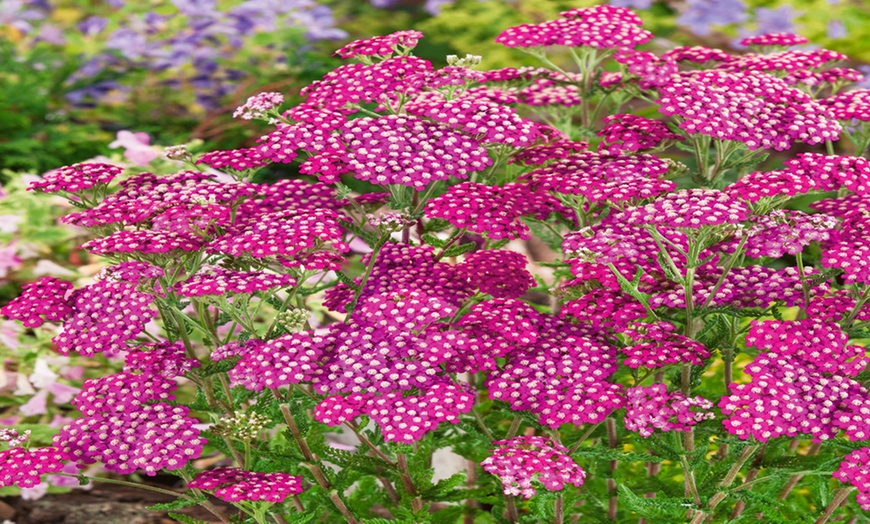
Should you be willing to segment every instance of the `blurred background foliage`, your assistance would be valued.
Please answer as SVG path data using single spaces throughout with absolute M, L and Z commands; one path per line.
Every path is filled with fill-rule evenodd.
M 418 29 L 427 35 L 415 53 L 440 64 L 446 55 L 482 54 L 484 69 L 538 64 L 534 58 L 494 43 L 495 36 L 507 26 L 545 21 L 563 10 L 603 3 L 592 0 L 151 0 L 1 0 L 0 5 L 0 170 L 37 173 L 107 153 L 119 130 L 148 133 L 150 142 L 166 146 L 201 138 L 206 148 L 233 148 L 252 144 L 261 131 L 257 124 L 232 122 L 231 111 L 253 93 L 269 90 L 287 92 L 290 104 L 301 87 L 342 63 L 329 55 L 346 41 L 404 29 Z M 815 45 L 849 54 L 855 67 L 870 63 L 870 6 L 865 0 L 610 0 L 610 4 L 635 8 L 658 38 L 646 47 L 656 52 L 687 44 L 734 49 L 742 36 L 767 32 L 795 32 L 808 36 Z

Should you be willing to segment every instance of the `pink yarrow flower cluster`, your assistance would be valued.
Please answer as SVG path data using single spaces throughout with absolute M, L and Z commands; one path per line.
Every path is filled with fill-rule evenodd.
M 424 35 L 420 31 L 407 30 L 392 33 L 388 35 L 378 36 L 362 40 L 358 40 L 350 43 L 336 51 L 334 55 L 343 58 L 352 58 L 358 56 L 386 56 L 391 54 L 401 47 L 408 48 L 413 48 Z
M 188 488 L 212 491 L 215 497 L 221 500 L 233 503 L 251 501 L 259 501 L 279 503 L 291 496 L 302 492 L 302 478 L 297 476 L 283 473 L 262 473 L 227 467 L 218 467 L 197 474 L 188 484 Z
M 655 384 L 651 386 L 628 388 L 626 392 L 626 408 L 625 423 L 626 429 L 639 433 L 642 437 L 651 437 L 656 429 L 665 432 L 675 431 L 684 432 L 704 420 L 715 419 L 715 414 L 709 411 L 713 407 L 713 403 L 701 397 L 686 398 L 678 391 L 668 393 L 667 388 L 664 384 Z
M 263 92 L 248 98 L 244 105 L 237 108 L 233 114 L 233 118 L 241 118 L 247 120 L 266 118 L 269 111 L 273 110 L 284 102 L 284 98 L 281 93 L 271 92 Z
M 782 151 L 799 141 L 810 145 L 837 139 L 842 129 L 838 121 L 830 119 L 826 110 L 809 95 L 787 85 L 784 81 L 767 74 L 753 71 L 733 72 L 711 70 L 700 72 L 687 73 L 675 77 L 660 89 L 660 112 L 666 115 L 680 117 L 679 127 L 689 133 L 707 135 L 717 139 L 742 142 L 751 150 L 762 148 Z
M 843 482 L 851 484 L 858 489 L 857 502 L 862 509 L 866 511 L 870 511 L 870 448 L 865 447 L 854 451 L 845 457 L 841 463 L 837 471 L 833 472 L 833 477 Z
M 41 180 L 30 183 L 27 189 L 31 191 L 36 190 L 47 193 L 63 192 L 75 193 L 87 190 L 99 185 L 106 185 L 123 172 L 123 168 L 109 164 L 99 163 L 80 163 L 50 171 L 43 176 Z
M 496 41 L 508 47 L 538 47 L 558 45 L 567 46 L 585 46 L 602 49 L 632 48 L 647 42 L 654 36 L 642 28 L 642 20 L 629 9 L 604 5 L 587 8 L 570 10 L 560 14 L 561 18 L 537 24 L 525 24 L 507 29 L 496 37 Z
M 539 483 L 548 491 L 561 491 L 567 483 L 579 487 L 583 484 L 587 474 L 570 458 L 567 448 L 549 438 L 536 436 L 521 436 L 506 440 L 493 441 L 498 446 L 481 464 L 483 470 L 500 478 L 505 494 L 530 499 L 537 493 L 534 483 Z
M 98 379 L 87 379 L 72 404 L 81 411 L 82 416 L 64 426 L 54 438 L 54 445 L 80 466 L 101 462 L 107 470 L 127 474 L 140 470 L 151 476 L 163 469 L 173 470 L 182 468 L 190 461 L 199 457 L 206 442 L 195 427 L 198 421 L 189 416 L 189 408 L 168 403 L 174 399 L 172 391 L 176 389 L 175 374 L 185 372 L 195 365 L 183 355 L 183 350 L 179 345 L 160 344 L 137 351 L 127 364 L 127 371 Z
M 811 435 L 816 442 L 831 439 L 842 430 L 849 439 L 864 440 L 870 437 L 870 419 L 867 407 L 870 403 L 870 393 L 860 384 L 850 379 L 867 365 L 864 347 L 848 346 L 848 337 L 834 322 L 807 319 L 796 321 L 754 321 L 746 343 L 770 351 L 759 355 L 745 368 L 753 380 L 747 384 L 731 384 L 732 395 L 720 398 L 719 406 L 728 418 L 724 422 L 726 430 L 742 439 L 752 437 L 764 441 L 781 436 Z
M 756 35 L 742 39 L 739 43 L 744 46 L 792 46 L 804 44 L 810 41 L 803 36 L 789 33 L 765 33 L 767 34 Z
M 613 154 L 651 149 L 656 147 L 666 140 L 684 140 L 682 136 L 671 132 L 663 122 L 629 114 L 608 115 L 603 121 L 607 124 L 596 136 L 602 137 L 602 143 L 599 148 Z

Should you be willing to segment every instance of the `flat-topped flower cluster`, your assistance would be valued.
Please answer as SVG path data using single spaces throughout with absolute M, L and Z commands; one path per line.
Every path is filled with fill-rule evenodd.
M 496 39 L 509 47 L 525 48 L 556 68 L 558 49 L 568 46 L 577 70 L 519 69 L 479 72 L 473 56 L 440 68 L 410 54 L 423 34 L 406 31 L 349 44 L 335 54 L 356 60 L 302 89 L 303 104 L 284 110 L 281 93 L 258 94 L 235 112 L 241 119 L 262 118 L 275 126 L 255 147 L 205 153 L 176 174 L 125 174 L 115 166 L 87 163 L 56 170 L 30 188 L 68 196 L 78 208 L 64 220 L 94 233 L 82 248 L 110 262 L 98 281 L 74 290 L 72 284 L 49 276 L 29 285 L 1 311 L 31 328 L 61 324 L 53 340 L 60 352 L 123 357 L 123 372 L 88 379 L 73 403 L 81 414 L 54 437 L 53 447 L 28 450 L 12 436 L 5 454 L 16 465 L 1 483 L 25 486 L 69 460 L 82 467 L 97 461 L 116 473 L 179 471 L 196 499 L 203 490 L 232 503 L 259 522 L 297 510 L 355 523 L 373 510 L 346 489 L 359 480 L 401 510 L 422 516 L 428 503 L 477 497 L 504 497 L 504 518 L 517 523 L 540 488 L 560 492 L 551 517 L 557 523 L 618 488 L 633 493 L 651 486 L 619 471 L 643 463 L 660 484 L 679 478 L 687 498 L 663 497 L 669 521 L 719 522 L 732 483 L 745 466 L 759 479 L 786 475 L 758 451 L 789 439 L 813 440 L 814 452 L 843 462 L 833 477 L 854 486 L 867 507 L 867 452 L 854 444 L 870 440 L 870 394 L 866 382 L 866 335 L 870 322 L 870 163 L 838 141 L 847 134 L 859 148 L 867 97 L 859 91 L 838 92 L 853 74 L 832 66 L 846 57 L 827 51 L 790 49 L 803 41 L 795 35 L 761 35 L 748 42 L 774 51 L 735 56 L 716 49 L 683 48 L 660 55 L 634 49 L 653 38 L 634 12 L 601 6 L 564 12 L 558 20 L 509 28 Z M 475 461 L 486 475 L 468 475 L 466 488 L 430 482 L 426 453 L 449 447 Z M 511 241 L 534 238 L 557 252 L 547 275 Z M 330 447 L 323 435 L 342 425 L 360 439 L 352 454 Z M 301 176 L 271 184 L 253 183 L 256 172 L 289 163 Z M 651 100 L 661 119 L 624 113 L 633 97 Z M 640 505 L 611 504 L 611 519 L 645 516 Z M 827 148 L 763 161 L 762 151 L 787 152 L 797 145 Z M 216 469 L 194 471 L 202 454 L 223 455 Z M 582 484 L 586 505 L 568 505 L 566 493 Z M 741 498 L 755 513 L 769 511 L 765 497 Z M 718 450 L 714 469 L 698 465 L 709 446 Z M 324 458 L 344 470 L 338 478 L 320 467 Z M 174 392 L 192 387 L 198 392 L 193 402 Z M 816 83 L 795 74 L 804 69 L 819 75 Z M 791 198 L 815 200 L 798 211 Z M 608 487 L 587 479 L 605 475 Z

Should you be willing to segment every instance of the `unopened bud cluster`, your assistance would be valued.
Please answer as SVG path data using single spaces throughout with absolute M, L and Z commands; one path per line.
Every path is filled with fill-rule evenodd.
M 211 431 L 218 435 L 241 441 L 250 441 L 256 439 L 259 434 L 270 422 L 269 418 L 261 414 L 250 412 L 236 411 L 232 416 L 224 417 L 219 423 L 212 427 Z

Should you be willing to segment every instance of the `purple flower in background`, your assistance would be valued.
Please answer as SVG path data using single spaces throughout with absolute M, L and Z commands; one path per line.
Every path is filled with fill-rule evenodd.
M 108 38 L 105 45 L 109 49 L 118 50 L 125 57 L 131 60 L 136 60 L 143 57 L 148 48 L 148 44 L 146 36 L 126 28 L 121 28 L 112 33 Z
M 427 0 L 425 6 L 425 10 L 430 14 L 434 16 L 440 15 L 441 7 L 444 5 L 453 3 L 453 0 Z
M 802 12 L 795 11 L 791 5 L 786 4 L 775 9 L 761 8 L 756 9 L 755 14 L 756 30 L 755 34 L 792 33 L 795 31 L 794 18 L 803 14 Z
M 32 26 L 29 21 L 33 20 L 37 20 L 45 18 L 45 14 L 31 5 L 20 0 L 3 0 L 0 4 L 0 27 L 8 25 L 24 33 L 26 33 L 32 30 Z
M 755 9 L 755 23 L 756 27 L 753 31 L 743 28 L 739 28 L 739 37 L 735 39 L 732 43 L 736 48 L 745 48 L 739 42 L 747 37 L 751 36 L 767 34 L 788 33 L 794 33 L 795 29 L 794 18 L 804 13 L 796 11 L 789 5 L 783 5 L 776 9 L 762 8 Z
M 652 4 L 652 0 L 610 0 L 608 2 L 611 6 L 618 7 L 631 8 L 643 10 L 650 8 Z
M 391 7 L 396 4 L 396 0 L 370 0 L 371 5 L 376 8 L 386 8 Z
M 53 24 L 47 23 L 42 23 L 37 36 L 37 40 L 60 46 L 67 42 L 62 29 Z
M 687 0 L 687 9 L 677 18 L 677 23 L 687 27 L 694 33 L 700 35 L 706 35 L 710 33 L 712 25 L 726 25 L 745 22 L 748 18 L 747 8 L 742 0 Z
M 841 20 L 829 20 L 827 27 L 827 37 L 831 39 L 839 39 L 844 38 L 848 36 L 848 32 L 845 26 Z
M 172 3 L 178 8 L 180 12 L 188 16 L 208 16 L 216 13 L 216 4 L 215 0 L 172 0 Z
M 90 16 L 78 24 L 78 28 L 84 35 L 88 36 L 95 35 L 103 31 L 108 24 L 108 20 L 106 18 L 97 16 Z
M 311 9 L 294 14 L 294 18 L 296 25 L 307 28 L 306 37 L 312 40 L 317 40 L 340 39 L 347 37 L 347 33 L 343 30 L 335 27 L 335 22 L 331 8 L 323 5 L 317 5 Z

